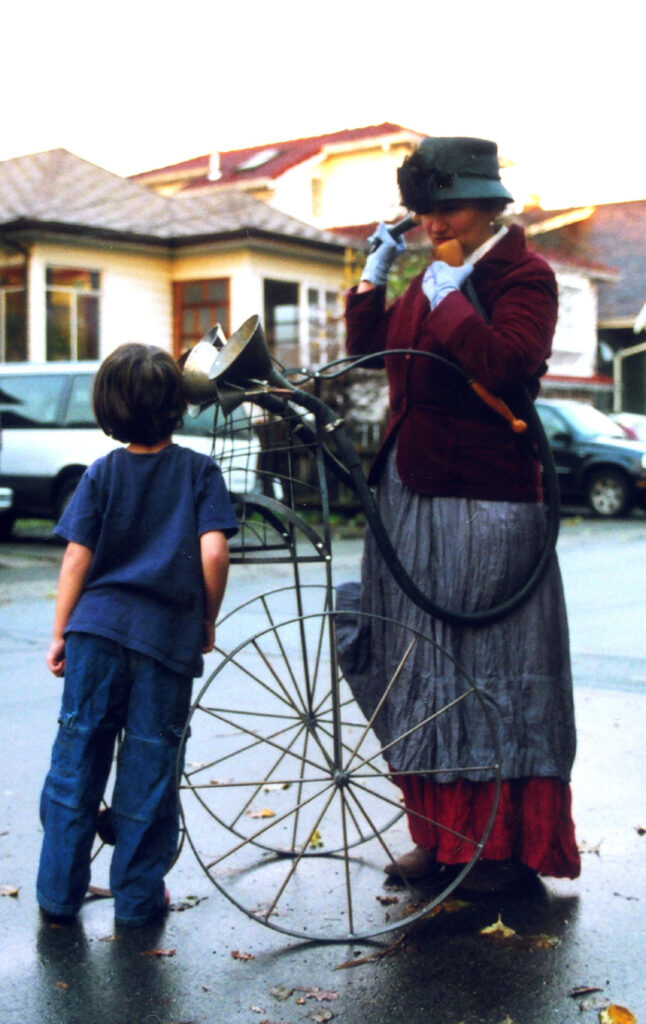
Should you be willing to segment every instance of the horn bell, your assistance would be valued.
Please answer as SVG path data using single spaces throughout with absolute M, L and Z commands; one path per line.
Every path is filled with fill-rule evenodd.
M 246 320 L 230 338 L 226 344 L 216 352 L 208 374 L 210 381 L 222 385 L 243 387 L 250 381 L 269 380 L 273 372 L 272 361 L 267 347 L 259 317 L 255 315 Z

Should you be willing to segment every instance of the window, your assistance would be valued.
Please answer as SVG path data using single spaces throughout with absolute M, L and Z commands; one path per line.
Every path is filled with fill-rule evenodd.
M 314 288 L 308 288 L 308 321 L 309 361 L 311 366 L 320 367 L 343 355 L 341 327 L 342 319 L 340 307 L 339 296 L 336 291 L 324 291 Z
M 27 361 L 26 302 L 25 271 L 24 266 L 0 268 L 0 361 L 5 362 Z
M 97 426 L 92 403 L 93 375 L 80 375 L 73 378 L 63 425 L 67 427 L 73 427 L 84 428 Z
M 0 412 L 3 428 L 39 428 L 59 425 L 61 406 L 67 382 L 64 375 L 53 374 L 29 375 L 20 376 L 3 375 L 0 384 Z
M 229 336 L 229 278 L 175 282 L 173 302 L 174 314 L 174 356 L 178 358 L 200 341 L 210 328 L 219 322 L 225 335 Z
M 265 279 L 264 284 L 264 322 L 266 339 L 272 355 L 276 357 L 282 366 L 289 369 L 298 368 L 302 363 L 299 346 L 299 283 Z
M 46 303 L 47 315 L 46 338 L 46 357 L 48 361 L 73 360 L 87 360 L 99 358 L 99 322 L 100 274 L 95 271 L 67 268 L 48 268 L 46 272 Z

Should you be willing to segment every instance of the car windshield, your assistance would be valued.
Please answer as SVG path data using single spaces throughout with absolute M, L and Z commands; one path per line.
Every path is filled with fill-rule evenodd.
M 601 435 L 619 438 L 625 438 L 623 431 L 613 420 L 592 406 L 584 403 L 574 403 L 563 410 L 570 424 L 578 433 L 588 436 L 596 436 Z

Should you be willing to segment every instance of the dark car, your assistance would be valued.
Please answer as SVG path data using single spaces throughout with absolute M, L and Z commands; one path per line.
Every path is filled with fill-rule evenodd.
M 556 463 L 562 500 L 566 503 L 586 503 L 595 515 L 609 517 L 623 516 L 636 504 L 646 507 L 646 442 L 628 439 L 617 423 L 592 406 L 573 400 L 554 400 L 540 399 L 535 404 L 544 428 Z

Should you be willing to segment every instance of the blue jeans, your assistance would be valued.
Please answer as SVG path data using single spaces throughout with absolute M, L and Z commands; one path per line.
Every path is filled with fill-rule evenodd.
M 154 921 L 164 909 L 164 877 L 175 857 L 180 829 L 176 785 L 179 745 L 190 707 L 192 680 L 169 669 L 152 658 L 95 635 L 72 633 L 66 639 L 66 670 L 59 729 L 53 748 L 51 764 L 41 796 L 41 819 L 44 831 L 37 883 L 37 899 L 42 909 L 56 915 L 73 916 L 79 911 L 90 881 L 90 861 L 99 808 L 109 774 L 117 735 L 123 729 L 112 802 L 112 817 L 116 838 L 111 865 L 110 886 L 114 896 L 116 923 L 135 927 Z

